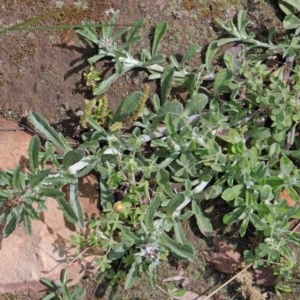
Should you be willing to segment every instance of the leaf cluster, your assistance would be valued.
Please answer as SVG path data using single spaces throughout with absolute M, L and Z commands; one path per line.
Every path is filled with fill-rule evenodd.
M 130 47 L 139 40 L 138 31 L 142 24 L 142 19 L 137 20 L 132 27 L 114 32 L 114 25 L 118 16 L 118 11 L 108 24 L 102 24 L 100 33 L 95 29 L 100 26 L 85 22 L 77 32 L 95 45 L 99 53 L 88 60 L 92 67 L 98 60 L 109 59 L 114 63 L 114 73 L 108 78 L 101 80 L 98 73 L 92 68 L 95 79 L 90 82 L 94 95 L 102 94 L 122 75 L 135 68 L 147 69 L 150 79 L 159 79 L 160 92 L 146 98 L 151 105 L 147 106 L 142 92 L 135 92 L 127 96 L 111 118 L 112 124 L 123 121 L 139 111 L 126 130 L 121 128 L 111 131 L 99 121 L 100 111 L 95 114 L 92 110 L 83 117 L 90 128 L 82 136 L 82 142 L 76 149 L 72 149 L 63 137 L 36 113 L 31 113 L 30 121 L 48 140 L 43 151 L 38 137 L 34 137 L 29 148 L 30 172 L 22 172 L 19 168 L 13 171 L 1 172 L 1 203 L 4 208 L 9 198 L 14 205 L 2 213 L 1 222 L 6 222 L 5 229 L 6 235 L 12 232 L 17 222 L 37 215 L 30 210 L 31 201 L 48 196 L 56 198 L 66 216 L 83 226 L 83 218 L 78 194 L 77 179 L 93 171 L 99 178 L 101 218 L 89 221 L 89 234 L 74 236 L 71 241 L 81 249 L 90 248 L 99 253 L 98 262 L 101 272 L 106 274 L 113 282 L 125 277 L 125 287 L 130 288 L 138 277 L 140 271 L 148 272 L 152 285 L 156 285 L 156 271 L 160 261 L 171 255 L 179 259 L 193 260 L 194 250 L 184 231 L 183 223 L 192 218 L 196 220 L 200 232 L 205 236 L 213 233 L 213 224 L 201 207 L 205 201 L 222 199 L 229 209 L 223 217 L 224 224 L 237 224 L 239 237 L 246 238 L 250 228 L 257 242 L 256 248 L 245 251 L 244 258 L 255 266 L 274 265 L 275 273 L 283 278 L 291 276 L 296 265 L 295 253 L 291 250 L 290 244 L 299 245 L 299 235 L 290 230 L 290 220 L 300 218 L 300 209 L 297 203 L 300 191 L 299 154 L 299 132 L 300 112 L 299 93 L 300 61 L 299 24 L 296 16 L 286 10 L 285 28 L 291 30 L 282 38 L 274 39 L 276 32 L 271 29 L 267 41 L 259 41 L 252 32 L 248 33 L 246 11 L 239 11 L 237 22 L 217 20 L 220 26 L 228 36 L 211 43 L 205 54 L 205 64 L 191 71 L 187 66 L 188 60 L 200 52 L 200 46 L 191 45 L 180 63 L 173 55 L 167 59 L 159 51 L 159 45 L 166 30 L 166 22 L 161 22 L 156 26 L 151 50 L 143 49 L 140 59 L 133 58 Z M 173 88 L 178 85 L 186 89 L 187 96 L 183 102 L 172 98 Z M 232 46 L 222 55 L 224 64 L 217 69 L 214 59 L 226 43 Z M 70 202 L 66 202 L 59 190 L 65 184 L 70 184 Z M 297 10 L 295 2 L 284 0 L 281 5 L 288 3 Z M 44 168 L 49 160 L 57 169 Z M 296 205 L 286 205 L 292 199 Z

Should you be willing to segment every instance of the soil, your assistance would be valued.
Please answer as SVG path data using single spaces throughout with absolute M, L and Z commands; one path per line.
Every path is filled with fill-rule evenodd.
M 80 24 L 82 20 L 97 22 L 109 20 L 109 9 L 120 10 L 120 16 L 117 26 L 130 26 L 136 18 L 143 17 L 145 21 L 142 34 L 144 38 L 134 50 L 137 54 L 141 48 L 150 47 L 152 27 L 161 19 L 168 22 L 168 30 L 161 47 L 165 54 L 183 55 L 189 44 L 197 43 L 204 47 L 221 33 L 216 24 L 216 18 L 228 19 L 234 18 L 238 10 L 243 8 L 247 10 L 252 28 L 259 35 L 265 34 L 268 27 L 279 27 L 281 16 L 276 7 L 270 6 L 269 1 L 231 0 L 217 0 L 213 1 L 197 0 L 157 0 L 153 1 L 141 0 L 85 0 L 81 1 L 69 0 L 60 1 L 52 0 L 2 0 L 0 6 L 0 115 L 18 122 L 28 115 L 28 111 L 36 111 L 49 121 L 70 138 L 76 138 L 76 128 L 78 121 L 75 111 L 84 109 L 84 98 L 90 98 L 90 93 L 84 86 L 82 72 L 88 70 L 87 58 L 95 53 L 95 49 L 80 39 L 72 29 L 40 29 L 40 26 L 73 25 Z M 223 239 L 223 245 L 217 238 L 205 238 L 193 230 L 193 224 L 187 224 L 187 233 L 193 242 L 197 255 L 195 262 L 186 264 L 166 263 L 159 267 L 158 281 L 163 290 L 167 290 L 166 278 L 176 286 L 183 286 L 199 295 L 208 294 L 231 277 L 238 270 L 232 269 L 225 273 L 224 260 L 239 262 L 238 249 L 243 246 L 238 244 L 235 228 L 226 228 L 227 232 Z M 142 88 L 146 77 L 143 72 L 133 72 L 114 84 L 107 94 L 110 105 L 114 110 L 127 94 Z M 110 288 L 102 299 L 108 299 L 110 293 L 116 293 L 115 299 L 168 299 L 160 288 L 153 290 L 146 279 L 142 277 L 132 290 L 126 291 L 120 288 L 116 292 Z M 240 283 L 233 282 L 211 299 L 247 299 L 242 295 Z M 86 299 L 98 299 L 104 289 L 95 278 L 88 278 L 82 282 L 87 291 Z M 0 295 L 0 299 L 39 299 L 40 295 L 28 294 Z M 219 228 L 216 235 L 225 230 L 222 226 L 221 214 L 216 214 L 214 228 Z M 272 297 L 272 291 L 266 289 L 268 296 Z M 152 93 L 155 89 L 155 83 L 151 83 Z M 199 64 L 201 57 L 192 63 Z M 220 257 L 220 252 L 225 253 L 225 258 Z

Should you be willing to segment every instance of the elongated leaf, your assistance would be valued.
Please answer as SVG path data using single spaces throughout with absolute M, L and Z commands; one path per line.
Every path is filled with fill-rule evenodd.
M 129 289 L 133 286 L 134 282 L 138 275 L 139 271 L 139 265 L 135 262 L 134 262 L 131 267 L 127 275 L 125 282 L 125 289 Z
M 39 281 L 44 285 L 49 288 L 54 289 L 56 288 L 56 285 L 53 280 L 51 280 L 47 278 L 42 277 Z
M 167 131 L 170 136 L 178 135 L 177 134 L 177 130 L 175 124 L 175 120 L 173 116 L 173 115 L 168 113 L 165 118 L 165 120 L 164 120 Z
M 78 221 L 77 222 L 78 225 L 82 228 L 84 225 L 83 213 L 79 197 L 78 188 L 78 182 L 76 183 L 71 183 L 69 189 L 70 187 L 70 193 L 69 195 L 70 199 L 70 203 L 72 208 L 76 215 Z
M 153 41 L 152 50 L 151 55 L 152 53 L 152 57 L 157 57 L 155 56 L 159 53 L 158 52 L 159 45 L 164 34 L 166 30 L 167 26 L 166 22 L 163 21 L 158 23 L 155 29 L 154 37 Z
M 111 41 L 114 42 L 115 42 L 127 32 L 131 29 L 129 28 L 123 28 L 121 29 L 116 32 L 111 36 L 110 37 Z
M 17 216 L 13 213 L 12 212 L 8 214 L 5 226 L 3 230 L 3 233 L 4 237 L 8 237 L 15 229 L 18 222 L 18 220 Z
M 247 25 L 249 22 L 246 17 L 246 11 L 244 10 L 240 10 L 238 13 L 238 30 L 246 39 L 247 33 L 246 34 L 245 29 Z
M 12 186 L 16 191 L 21 189 L 22 187 L 22 174 L 20 166 L 18 166 L 14 171 L 12 181 Z
M 140 101 L 142 93 L 139 91 L 138 91 L 128 95 L 122 102 L 119 107 L 115 114 L 113 119 L 112 122 L 121 122 L 132 113 L 137 109 L 139 101 Z
M 184 203 L 184 195 L 180 193 L 176 194 L 175 195 L 169 203 L 166 209 L 166 213 L 168 216 L 172 216 L 175 211 Z
M 133 43 L 141 39 L 137 36 L 138 32 L 143 24 L 143 18 L 140 18 L 135 20 L 133 25 L 129 32 L 128 33 L 126 38 L 126 42 L 122 44 L 122 48 L 126 49 L 128 50 Z
M 190 96 L 191 96 L 196 92 L 196 74 L 189 74 L 187 75 L 186 75 L 184 80 L 182 84 L 187 90 Z
M 115 23 L 119 16 L 120 12 L 118 9 L 114 14 L 109 22 L 110 23 L 102 23 L 102 38 L 105 39 L 109 39 L 112 35 L 112 31 L 114 28 Z
M 68 221 L 72 223 L 76 223 L 78 220 L 76 215 L 74 211 L 68 202 L 63 198 L 56 198 L 57 201 L 64 214 L 64 215 Z
M 229 201 L 233 200 L 241 194 L 244 188 L 244 186 L 243 184 L 239 184 L 229 188 L 225 189 L 222 194 L 221 196 L 225 201 Z
M 106 183 L 106 180 L 100 176 L 99 180 L 99 184 L 101 196 L 101 205 L 104 209 L 105 208 L 110 205 L 112 206 L 114 201 L 113 199 L 114 199 L 112 191 L 109 188 Z
M 286 14 L 288 15 L 291 14 L 295 14 L 295 11 L 300 11 L 300 4 L 298 0 L 279 0 L 279 6 L 282 11 Z
M 27 234 L 31 234 L 32 232 L 31 220 L 31 216 L 30 215 L 26 213 L 25 215 L 24 213 L 23 220 L 25 229 Z
M 167 100 L 167 99 L 172 87 L 172 84 L 174 76 L 174 68 L 172 67 L 166 67 L 164 71 L 161 78 L 161 104 L 164 104 Z
M 79 29 L 75 30 L 78 34 L 84 37 L 88 40 L 97 45 L 99 41 L 98 35 L 95 28 L 94 24 L 91 23 L 86 21 L 82 21 L 83 29 Z
M 209 219 L 206 217 L 204 215 L 201 209 L 195 201 L 193 201 L 192 204 L 192 209 L 196 218 L 196 221 L 199 229 L 204 236 L 206 236 L 214 231 L 211 223 Z
M 214 59 L 216 58 L 216 54 L 219 48 L 218 46 L 218 42 L 217 41 L 213 41 L 215 42 L 210 43 L 207 49 L 205 57 L 205 63 L 207 68 L 209 72 L 213 72 L 214 70 L 214 68 L 212 64 Z
M 66 269 L 62 269 L 60 275 L 60 282 L 62 283 L 66 283 L 67 281 L 67 270 Z
M 187 244 L 189 243 L 187 237 L 186 239 L 186 234 L 183 229 L 181 222 L 175 222 L 174 227 L 174 232 L 177 243 L 178 241 L 181 244 Z
M 56 199 L 57 202 L 64 215 L 68 221 L 72 223 L 76 223 L 78 220 L 76 215 L 70 204 L 65 200 L 64 193 L 61 192 L 61 191 L 49 189 L 44 189 L 43 191 L 43 195 L 46 197 L 51 197 L 55 199 Z
M 117 79 L 121 77 L 122 74 L 120 74 L 114 73 L 106 79 L 99 82 L 97 84 L 93 91 L 93 95 L 96 96 L 100 95 L 106 92 L 110 87 Z
M 29 119 L 32 124 L 37 130 L 39 132 L 43 134 L 50 141 L 57 147 L 61 149 L 61 150 L 68 151 L 73 149 L 68 145 L 68 144 L 66 140 L 62 135 L 62 134 L 57 133 L 53 127 L 49 125 L 49 123 L 38 114 L 35 112 L 30 112 Z
M 38 170 L 39 166 L 39 155 L 41 144 L 40 140 L 38 136 L 34 136 L 31 140 L 29 145 L 28 152 L 29 162 L 31 171 L 35 171 Z
M 100 133 L 105 136 L 107 134 L 106 130 L 95 121 L 91 115 L 87 117 L 87 120 L 90 126 L 94 129 Z
M 147 211 L 145 219 L 145 224 L 147 229 L 148 229 L 150 233 L 152 229 L 153 231 L 154 226 L 153 223 L 155 214 L 159 207 L 161 203 L 161 197 L 158 195 L 157 194 L 150 204 Z
M 56 298 L 57 297 L 56 292 L 52 292 L 42 297 L 41 300 L 52 300 Z
M 155 261 L 151 263 L 148 268 L 149 274 L 150 279 L 152 287 L 154 288 L 156 287 L 157 279 L 157 275 L 156 270 L 159 263 L 159 261 Z
M 167 248 L 173 253 L 177 255 L 179 257 L 183 259 L 185 259 L 192 260 L 194 256 L 194 253 L 193 249 L 190 244 L 184 244 L 184 245 L 177 242 L 173 239 L 169 237 L 166 233 L 163 232 L 160 237 L 160 243 Z
M 224 215 L 223 220 L 224 224 L 232 224 L 238 221 L 239 221 L 239 217 L 244 213 L 245 209 L 244 207 L 239 207 L 233 210 L 233 211 L 229 213 Z
M 261 185 L 265 185 L 266 184 L 272 186 L 273 188 L 278 187 L 284 184 L 284 180 L 281 178 L 277 176 L 269 176 L 271 177 L 262 178 L 259 180 L 259 184 Z

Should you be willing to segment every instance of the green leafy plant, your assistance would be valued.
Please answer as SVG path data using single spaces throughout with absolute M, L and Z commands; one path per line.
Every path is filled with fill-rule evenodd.
M 59 281 L 49 280 L 51 279 L 45 278 L 41 278 L 40 281 L 42 284 L 46 286 L 49 290 L 42 298 L 42 300 L 77 300 L 84 299 L 85 290 L 81 287 L 75 287 L 71 292 L 68 286 L 68 282 L 72 281 L 67 279 L 67 272 L 65 268 L 61 272 Z
M 23 221 L 27 232 L 31 233 L 31 219 L 39 219 L 39 214 L 47 208 L 46 203 L 46 199 L 50 197 L 54 198 L 63 212 L 67 220 L 73 223 L 77 222 L 82 226 L 82 214 L 76 193 L 70 193 L 71 203 L 66 200 L 65 195 L 60 189 L 67 184 L 76 185 L 77 179 L 68 172 L 67 173 L 66 167 L 71 159 L 72 149 L 61 134 L 56 133 L 52 127 L 44 120 L 32 112 L 31 117 L 32 123 L 36 125 L 40 132 L 46 134 L 50 142 L 46 142 L 44 151 L 41 151 L 41 142 L 38 136 L 34 136 L 29 144 L 28 155 L 29 159 L 28 166 L 24 165 L 22 170 L 20 166 L 13 170 L 9 170 L 5 172 L 0 169 L 0 224 L 4 224 L 3 233 L 5 237 L 9 236 L 13 231 L 19 222 Z M 55 154 L 55 147 L 65 153 L 62 164 L 58 162 L 60 155 Z M 47 166 L 49 162 L 53 163 L 51 167 Z
M 119 132 L 107 134 L 90 116 L 90 123 L 98 134 L 88 134 L 91 140 L 96 136 L 107 143 L 109 149 L 102 146 L 100 152 L 109 154 L 99 169 L 102 205 L 110 214 L 115 206 L 107 199 L 114 199 L 112 194 L 104 196 L 125 182 L 127 186 L 127 193 L 117 211 L 122 217 L 122 225 L 117 231 L 121 233 L 123 228 L 130 227 L 133 215 L 140 211 L 139 223 L 134 223 L 134 235 L 128 248 L 123 246 L 123 256 L 129 248 L 134 249 L 157 224 L 164 229 L 151 238 L 151 248 L 155 240 L 156 249 L 166 249 L 172 254 L 182 258 L 192 258 L 192 250 L 183 233 L 181 221 L 192 217 L 196 218 L 200 231 L 204 234 L 212 233 L 212 225 L 201 209 L 200 202 L 221 197 L 233 209 L 222 217 L 225 224 L 239 223 L 239 235 L 244 238 L 250 225 L 255 229 L 258 244 L 254 252 L 246 250 L 245 259 L 256 266 L 274 264 L 276 272 L 281 278 L 291 276 L 296 265 L 295 256 L 289 245 L 299 243 L 298 235 L 290 230 L 290 219 L 299 219 L 299 207 L 289 207 L 280 195 L 283 190 L 297 202 L 299 193 L 298 148 L 296 133 L 299 121 L 298 87 L 299 25 L 296 21 L 286 29 L 294 28 L 296 33 L 277 38 L 278 42 L 273 41 L 276 31 L 270 30 L 266 41 L 257 40 L 254 33 L 248 33 L 246 12 L 240 10 L 236 24 L 232 21 L 227 22 L 217 21 L 221 28 L 232 37 L 225 37 L 211 43 L 207 49 L 205 64 L 191 72 L 186 70 L 184 58 L 180 65 L 171 55 L 168 66 L 158 53 L 159 43 L 166 29 L 163 23 L 157 24 L 151 51 L 142 50 L 141 61 L 132 57 L 129 46 L 138 38 L 131 34 L 126 35 L 124 44 L 118 44 L 116 37 L 126 34 L 124 29 L 115 33 L 102 31 L 102 37 L 95 31 L 91 31 L 91 24 L 86 24 L 86 29 L 76 31 L 98 46 L 99 54 L 88 60 L 92 65 L 100 59 L 109 58 L 115 65 L 115 74 L 100 82 L 94 91 L 96 95 L 105 92 L 114 81 L 126 72 L 136 67 L 144 68 L 150 72 L 149 79 L 160 79 L 160 94 L 152 97 L 152 110 L 145 108 L 141 118 L 134 122 L 129 135 Z M 190 94 L 184 103 L 169 100 L 173 85 L 183 85 Z M 122 111 L 122 119 L 133 112 L 132 104 L 137 105 L 138 97 L 132 94 L 125 99 L 116 115 Z M 224 55 L 224 67 L 215 74 L 214 59 L 222 45 L 235 43 Z M 132 280 L 138 272 L 139 262 L 135 260 L 130 269 L 126 281 L 127 288 L 131 286 Z M 200 52 L 200 47 L 192 45 L 184 57 L 189 58 Z M 151 194 L 149 183 L 146 189 L 140 187 L 155 179 L 155 190 Z M 140 21 L 126 32 L 135 33 L 141 25 Z M 140 203 L 145 198 L 151 203 L 144 208 Z M 176 184 L 180 185 L 179 191 L 171 187 Z M 204 81 L 214 78 L 213 85 Z M 121 242 L 127 239 L 121 234 Z M 109 185 L 117 179 L 116 185 Z M 114 24 L 116 14 L 110 26 Z M 129 211 L 134 206 L 134 212 Z
M 104 23 L 95 25 L 84 20 L 82 28 L 75 31 L 98 47 L 98 54 L 87 59 L 91 65 L 93 70 L 95 70 L 94 64 L 98 61 L 104 59 L 110 59 L 114 64 L 114 68 L 115 72 L 107 78 L 96 83 L 93 89 L 93 95 L 99 95 L 106 92 L 115 81 L 127 72 L 133 69 L 146 69 L 150 74 L 149 79 L 160 79 L 162 83 L 161 94 L 161 101 L 165 102 L 172 84 L 179 83 L 188 86 L 189 91 L 193 91 L 195 85 L 200 86 L 204 78 L 211 78 L 212 75 L 204 71 L 204 64 L 193 72 L 189 71 L 186 63 L 200 52 L 201 48 L 196 43 L 189 46 L 180 63 L 175 56 L 169 57 L 169 66 L 163 66 L 166 62 L 165 55 L 159 52 L 159 46 L 167 27 L 165 22 L 160 22 L 155 29 L 151 50 L 143 49 L 140 58 L 135 58 L 131 52 L 131 47 L 140 40 L 139 31 L 143 24 L 143 20 L 139 19 L 135 21 L 133 26 L 129 28 L 124 28 L 113 33 L 115 23 L 119 15 L 119 11 L 117 11 L 110 22 L 106 24 Z M 101 32 L 98 34 L 96 27 L 101 27 Z M 124 38 L 123 42 L 121 38 Z
M 196 221 L 199 230 L 204 236 L 212 234 L 214 225 L 202 209 L 202 204 L 208 200 L 222 199 L 229 210 L 222 217 L 225 224 L 237 224 L 239 237 L 246 238 L 250 228 L 257 245 L 245 251 L 244 259 L 255 267 L 273 265 L 275 273 L 281 278 L 291 278 L 297 263 L 291 244 L 299 246 L 299 235 L 291 229 L 291 220 L 300 218 L 300 205 L 287 205 L 288 200 L 298 201 L 300 192 L 299 153 L 299 122 L 300 118 L 299 87 L 300 25 L 289 14 L 285 17 L 294 24 L 285 35 L 277 36 L 275 30 L 270 30 L 265 42 L 258 40 L 252 32 L 248 32 L 246 11 L 239 11 L 236 23 L 217 20 L 219 25 L 229 37 L 221 38 L 211 43 L 206 52 L 205 64 L 190 71 L 187 65 L 188 60 L 200 52 L 201 48 L 191 44 L 180 63 L 172 56 L 167 59 L 159 51 L 159 46 L 166 29 L 166 23 L 160 22 L 155 29 L 151 50 L 143 49 L 140 59 L 133 58 L 130 47 L 139 40 L 138 32 L 143 20 L 137 20 L 132 27 L 114 32 L 114 25 L 118 16 L 118 11 L 109 23 L 102 23 L 100 33 L 95 29 L 100 26 L 85 22 L 78 33 L 97 46 L 98 54 L 90 58 L 92 81 L 86 76 L 88 86 L 92 88 L 94 95 L 102 94 L 122 75 L 136 67 L 149 71 L 149 79 L 159 79 L 159 94 L 149 95 L 149 90 L 137 91 L 126 96 L 114 114 L 102 123 L 102 106 L 92 102 L 92 109 L 85 111 L 84 121 L 89 129 L 82 134 L 82 142 L 76 149 L 72 149 L 61 135 L 36 113 L 31 113 L 29 120 L 48 140 L 43 151 L 37 137 L 33 138 L 29 151 L 31 172 L 12 171 L 2 172 L 2 206 L 9 199 L 33 199 L 27 195 L 32 190 L 46 196 L 50 194 L 47 183 L 56 184 L 59 189 L 66 184 L 71 184 L 70 204 L 64 200 L 61 208 L 83 226 L 82 214 L 77 191 L 77 179 L 92 172 L 99 175 L 101 217 L 88 221 L 89 233 L 73 236 L 70 241 L 84 253 L 89 249 L 98 254 L 99 273 L 115 284 L 120 280 L 125 280 L 125 288 L 131 288 L 142 270 L 149 275 L 152 285 L 156 286 L 156 271 L 161 261 L 171 256 L 180 259 L 193 260 L 194 250 L 184 231 L 183 224 L 192 219 Z M 6 233 L 10 233 L 14 228 L 13 224 L 30 217 L 25 200 L 17 210 L 10 207 L 1 217 L 6 223 Z M 114 72 L 110 77 L 102 79 L 94 66 L 97 60 L 109 59 L 114 65 Z M 187 90 L 187 98 L 181 101 L 172 98 L 174 87 L 179 85 Z M 231 48 L 218 56 L 223 57 L 223 64 L 217 70 L 214 59 L 225 44 L 231 44 Z M 36 185 L 29 180 L 36 173 L 46 174 Z M 55 170 L 44 168 L 48 161 L 55 165 Z M 125 122 L 126 126 L 111 128 L 119 122 Z M 61 152 L 54 152 L 55 147 Z

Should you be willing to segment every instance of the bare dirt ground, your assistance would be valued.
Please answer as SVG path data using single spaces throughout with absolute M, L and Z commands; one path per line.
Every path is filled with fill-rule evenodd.
M 53 26 L 57 25 L 80 24 L 83 19 L 95 22 L 109 20 L 109 9 L 120 10 L 119 26 L 130 26 L 137 17 L 145 17 L 144 38 L 138 47 L 148 47 L 151 41 L 151 30 L 158 21 L 163 20 L 168 21 L 168 30 L 162 46 L 164 53 L 181 55 L 190 43 L 197 43 L 204 47 L 220 33 L 215 23 L 216 18 L 230 19 L 235 16 L 237 11 L 243 8 L 247 10 L 253 29 L 263 35 L 270 26 L 277 27 L 280 22 L 275 10 L 267 1 L 233 0 L 228 1 L 158 0 L 153 1 L 139 0 L 85 0 L 81 1 L 69 0 L 62 1 L 50 0 L 1 0 L 0 8 L 0 115 L 18 122 L 32 110 L 36 111 L 71 138 L 76 138 L 76 134 L 73 130 L 76 126 L 78 121 L 73 113 L 83 108 L 84 98 L 89 96 L 82 79 L 82 72 L 88 69 L 87 58 L 96 51 L 77 37 L 73 29 L 56 30 L 52 29 L 42 30 L 24 30 L 24 27 Z M 224 273 L 226 260 L 238 259 L 236 252 L 232 255 L 231 251 L 240 247 L 234 228 L 229 228 L 223 239 L 227 241 L 222 244 L 219 239 L 204 239 L 198 233 L 191 230 L 192 226 L 187 226 L 187 233 L 194 242 L 197 256 L 193 264 L 167 264 L 160 267 L 158 279 L 161 285 L 165 287 L 164 279 L 180 276 L 181 280 L 174 285 L 182 285 L 185 278 L 186 288 L 200 295 L 207 294 L 230 278 L 232 274 Z M 111 108 L 116 107 L 126 94 L 141 89 L 146 75 L 133 73 L 113 85 L 107 94 Z M 168 299 L 159 288 L 154 290 L 142 277 L 132 290 L 126 292 L 120 288 L 116 291 L 115 299 Z M 234 282 L 211 299 L 247 299 L 242 294 L 239 284 Z M 86 299 L 99 299 L 103 289 L 94 278 L 88 278 L 82 283 L 87 289 Z M 39 299 L 39 295 L 28 294 L 0 295 L 0 299 Z M 221 212 L 215 213 L 215 222 L 221 227 Z M 32 20 L 19 27 L 16 25 L 26 20 Z M 6 30 L 15 25 L 15 31 Z M 285 299 L 298 299 L 297 295 Z M 10 147 L 16 147 L 17 140 Z M 220 258 L 221 253 L 225 254 L 225 258 Z M 151 88 L 156 89 L 153 82 Z M 219 203 L 220 211 L 223 203 Z M 108 300 L 109 291 L 105 296 Z

